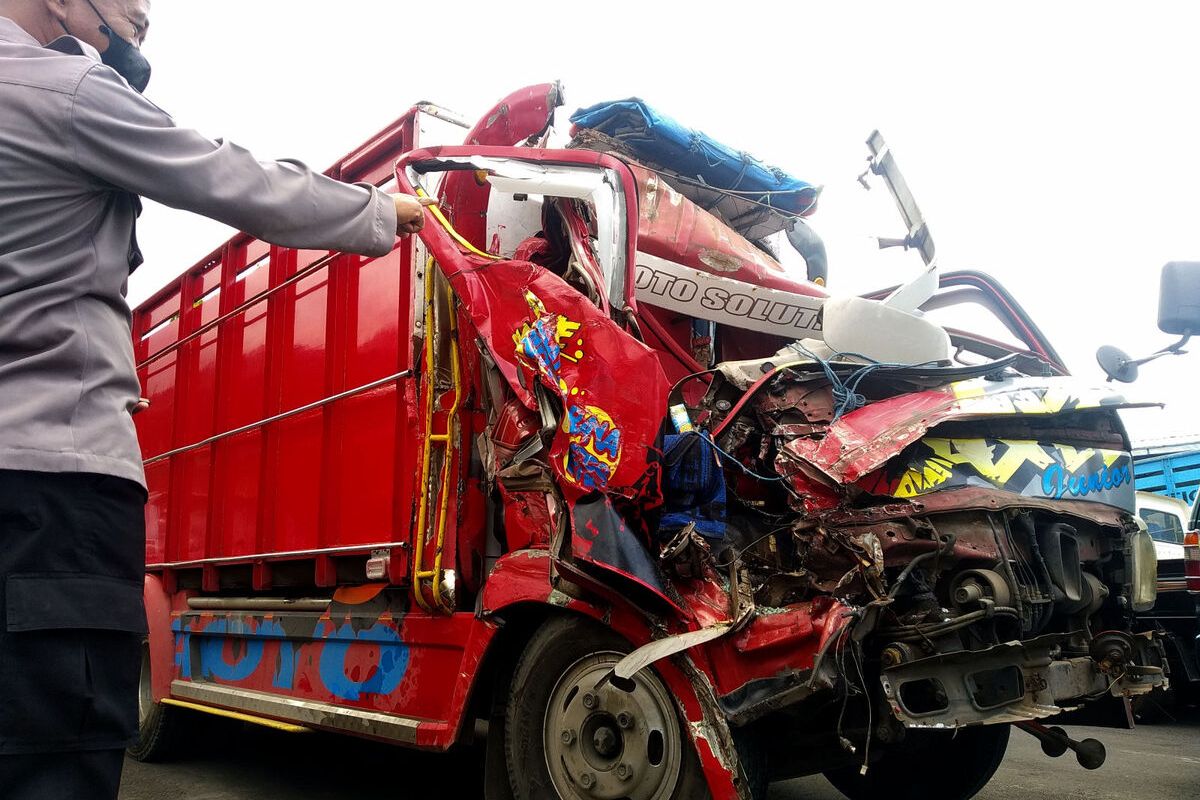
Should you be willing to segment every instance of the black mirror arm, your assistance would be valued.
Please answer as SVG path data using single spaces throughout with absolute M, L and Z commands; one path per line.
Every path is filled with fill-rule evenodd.
M 1133 359 L 1123 358 L 1118 360 L 1117 367 L 1119 368 L 1138 367 L 1157 359 L 1165 355 L 1173 355 L 1186 354 L 1184 348 L 1191 338 L 1191 333 L 1185 333 L 1178 341 L 1146 357 L 1139 359 Z M 1115 377 L 1111 375 L 1107 379 L 1110 383 Z
M 1131 364 L 1139 366 L 1154 360 L 1162 356 L 1170 354 L 1184 354 L 1187 352 L 1183 348 L 1189 341 L 1191 337 L 1191 333 L 1185 333 L 1180 340 L 1142 359 L 1131 361 Z

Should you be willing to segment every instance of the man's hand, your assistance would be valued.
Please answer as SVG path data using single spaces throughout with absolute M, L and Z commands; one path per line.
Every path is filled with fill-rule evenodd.
M 419 232 L 423 228 L 425 218 L 424 207 L 437 205 L 437 199 L 427 197 L 419 198 L 404 194 L 393 195 L 397 217 L 397 236 L 405 236 Z

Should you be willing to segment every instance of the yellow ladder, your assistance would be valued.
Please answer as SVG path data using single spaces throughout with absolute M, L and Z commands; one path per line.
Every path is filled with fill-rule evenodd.
M 444 576 L 443 555 L 448 508 L 452 501 L 451 486 L 451 467 L 454 460 L 454 436 L 458 423 L 458 415 L 462 393 L 462 380 L 453 293 L 448 293 L 449 349 L 453 401 L 446 413 L 444 432 L 434 432 L 437 369 L 439 358 L 434 308 L 435 298 L 435 261 L 431 256 L 426 263 L 424 278 L 424 406 L 423 452 L 419 489 L 420 493 L 412 569 L 414 598 L 425 611 L 453 612 L 453 599 L 443 591 Z M 427 530 L 431 518 L 429 481 L 431 476 L 433 450 L 441 448 L 442 458 L 433 506 L 437 521 L 431 530 Z M 427 540 L 431 542 L 433 550 L 432 567 L 425 566 Z

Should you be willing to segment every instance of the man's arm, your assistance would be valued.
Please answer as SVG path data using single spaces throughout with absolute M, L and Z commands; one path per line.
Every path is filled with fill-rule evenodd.
M 331 249 L 376 256 L 389 253 L 397 235 L 419 231 L 425 215 L 416 198 L 388 195 L 364 184 L 348 184 L 330 179 L 292 160 L 260 162 L 248 151 L 229 142 L 210 140 L 197 132 L 176 126 L 169 115 L 131 90 L 112 72 L 98 64 L 81 79 L 74 100 L 70 130 L 77 164 L 88 173 L 115 186 L 162 203 L 204 215 L 281 246 L 311 249 Z

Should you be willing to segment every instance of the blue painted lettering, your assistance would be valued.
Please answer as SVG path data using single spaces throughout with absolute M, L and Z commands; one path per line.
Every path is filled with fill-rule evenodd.
M 580 406 L 572 406 L 568 408 L 569 433 L 580 435 L 585 443 L 590 441 L 596 453 L 604 453 L 614 459 L 618 458 L 620 449 L 620 431 L 609 422 L 599 419 Z
M 361 694 L 389 694 L 395 690 L 406 672 L 409 660 L 409 647 L 404 644 L 396 630 L 387 625 L 378 622 L 371 627 L 356 633 L 348 623 L 343 625 L 327 638 L 321 652 L 319 667 L 321 679 L 327 689 L 338 698 L 354 701 L 358 700 Z M 346 658 L 353 644 L 373 644 L 378 652 L 378 660 L 367 676 L 359 681 L 346 674 Z
M 1111 467 L 1105 466 L 1096 471 L 1079 475 L 1071 475 L 1059 464 L 1052 464 L 1042 473 L 1042 494 L 1059 500 L 1065 496 L 1076 497 L 1085 497 L 1102 493 L 1109 490 L 1116 489 L 1132 481 L 1132 474 L 1129 465 L 1123 465 Z

